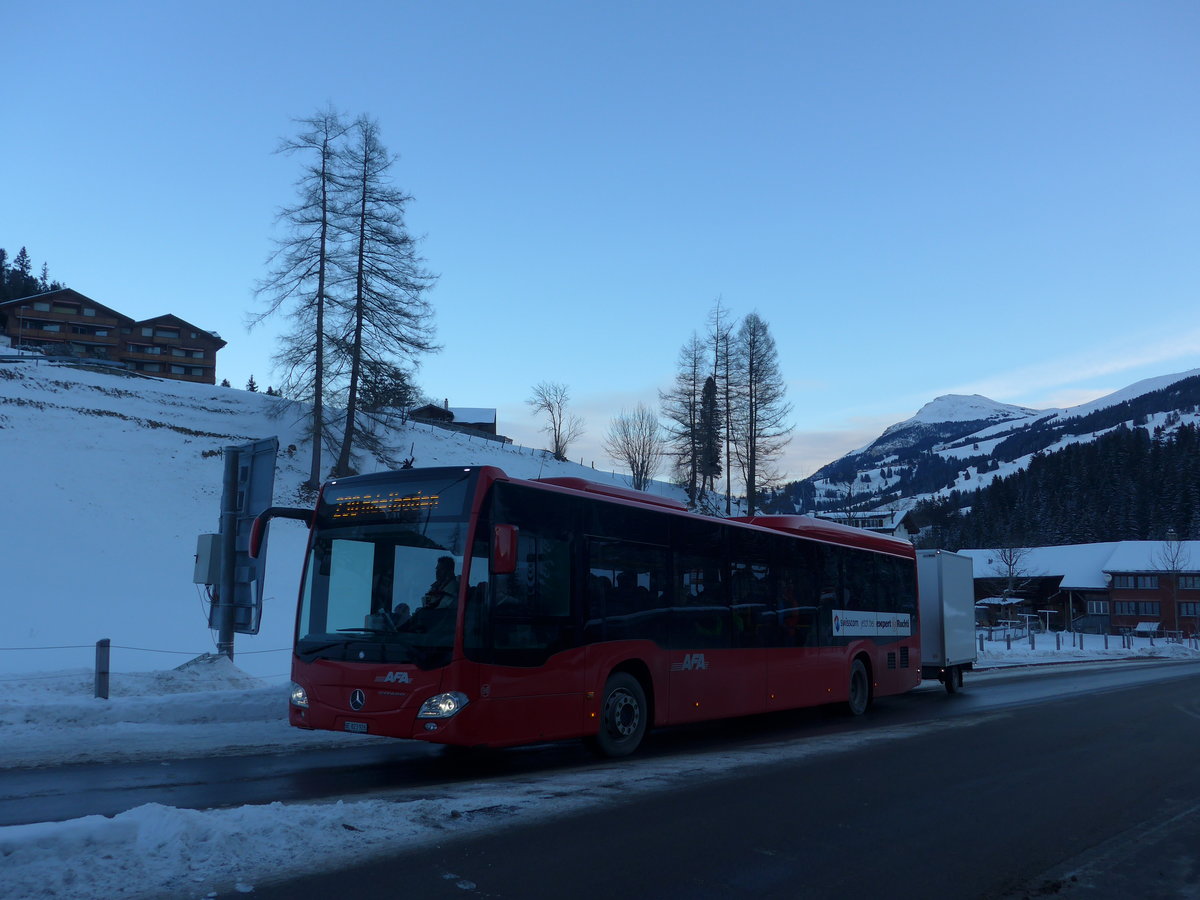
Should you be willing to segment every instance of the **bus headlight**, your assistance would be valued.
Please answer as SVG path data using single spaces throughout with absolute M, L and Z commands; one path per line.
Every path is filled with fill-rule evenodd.
M 418 718 L 435 719 L 445 719 L 454 716 L 468 704 L 468 697 L 462 692 L 453 691 L 439 694 L 429 698 L 422 705 L 417 715 Z
M 290 699 L 290 704 L 296 708 L 305 709 L 309 708 L 309 700 L 305 689 L 300 685 L 293 682 L 291 684 Z

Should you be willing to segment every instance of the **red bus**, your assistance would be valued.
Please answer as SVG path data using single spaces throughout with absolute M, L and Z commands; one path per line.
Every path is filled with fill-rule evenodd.
M 252 545 L 272 516 L 304 518 L 311 527 L 297 615 L 289 721 L 296 727 L 377 734 L 463 746 L 501 747 L 581 737 L 603 755 L 622 756 L 636 750 L 648 728 L 837 702 L 862 715 L 874 697 L 909 691 L 921 680 L 915 551 L 907 542 L 806 517 L 770 516 L 723 520 L 691 513 L 675 501 L 573 478 L 517 479 L 492 466 L 405 470 L 333 480 L 324 486 L 314 510 L 272 508 L 259 516 Z

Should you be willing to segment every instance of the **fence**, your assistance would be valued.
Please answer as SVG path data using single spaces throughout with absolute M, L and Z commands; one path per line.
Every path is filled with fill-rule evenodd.
M 1200 650 L 1200 635 L 1184 636 L 1180 633 L 1173 632 L 1166 635 L 1138 634 L 1131 631 L 1114 635 L 1077 632 L 1041 632 L 1021 626 L 1016 628 L 977 628 L 978 647 L 981 654 L 985 649 L 985 642 L 1004 643 L 1007 650 L 1013 650 L 1014 641 L 1018 644 L 1027 641 L 1029 650 L 1036 650 L 1039 642 L 1047 648 L 1052 640 L 1055 650 L 1063 650 L 1068 641 L 1071 649 L 1135 650 L 1138 643 L 1151 647 L 1169 644 L 1183 645 L 1192 650 Z M 1085 649 L 1085 638 L 1088 645 Z
M 13 654 L 29 652 L 72 651 L 89 651 L 80 655 L 81 670 L 84 659 L 94 659 L 93 680 L 93 696 L 108 700 L 113 675 L 125 678 L 156 678 L 161 670 L 113 672 L 111 666 L 112 650 L 118 650 L 127 652 L 159 654 L 189 657 L 180 665 L 171 667 L 176 671 L 181 671 L 197 661 L 206 661 L 221 658 L 214 653 L 209 651 L 159 649 L 112 644 L 110 639 L 102 639 L 93 644 L 32 647 L 0 647 L 0 654 Z M 69 671 L 53 671 L 25 673 L 8 672 L 0 673 L 0 684 L 16 682 L 79 681 L 81 671 L 77 669 Z M 291 655 L 292 647 L 265 650 L 238 651 L 237 657 L 274 653 L 285 653 Z M 287 672 L 281 672 L 274 676 L 264 677 L 286 677 Z

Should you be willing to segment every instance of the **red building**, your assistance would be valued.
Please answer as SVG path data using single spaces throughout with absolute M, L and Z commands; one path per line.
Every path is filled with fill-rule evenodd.
M 132 370 L 160 377 L 209 384 L 216 384 L 216 354 L 227 343 L 217 335 L 170 314 L 139 321 L 95 301 L 71 289 L 58 290 L 0 303 L 0 333 L 8 337 L 13 346 L 38 349 L 49 356 L 64 356 L 115 363 Z
M 962 554 L 973 557 L 977 596 L 994 605 L 1007 585 L 1012 585 L 1011 596 L 1004 596 L 1006 618 L 1044 620 L 1051 628 L 1084 632 L 1200 635 L 1200 541 L 1167 540 L 1163 541 L 1124 541 L 1021 549 L 1015 571 L 1007 573 L 997 550 L 961 550 Z

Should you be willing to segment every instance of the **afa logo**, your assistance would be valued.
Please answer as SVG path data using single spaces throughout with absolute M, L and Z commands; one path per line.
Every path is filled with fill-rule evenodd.
M 707 670 L 709 667 L 706 661 L 705 654 L 701 653 L 691 653 L 685 655 L 682 662 L 671 664 L 671 671 L 676 672 L 684 671 Z
M 840 633 L 841 627 L 841 620 L 839 616 L 835 616 L 833 620 L 833 629 L 835 634 Z
M 411 683 L 410 675 L 406 672 L 400 671 L 392 671 L 383 676 L 377 676 L 374 680 L 378 683 Z

